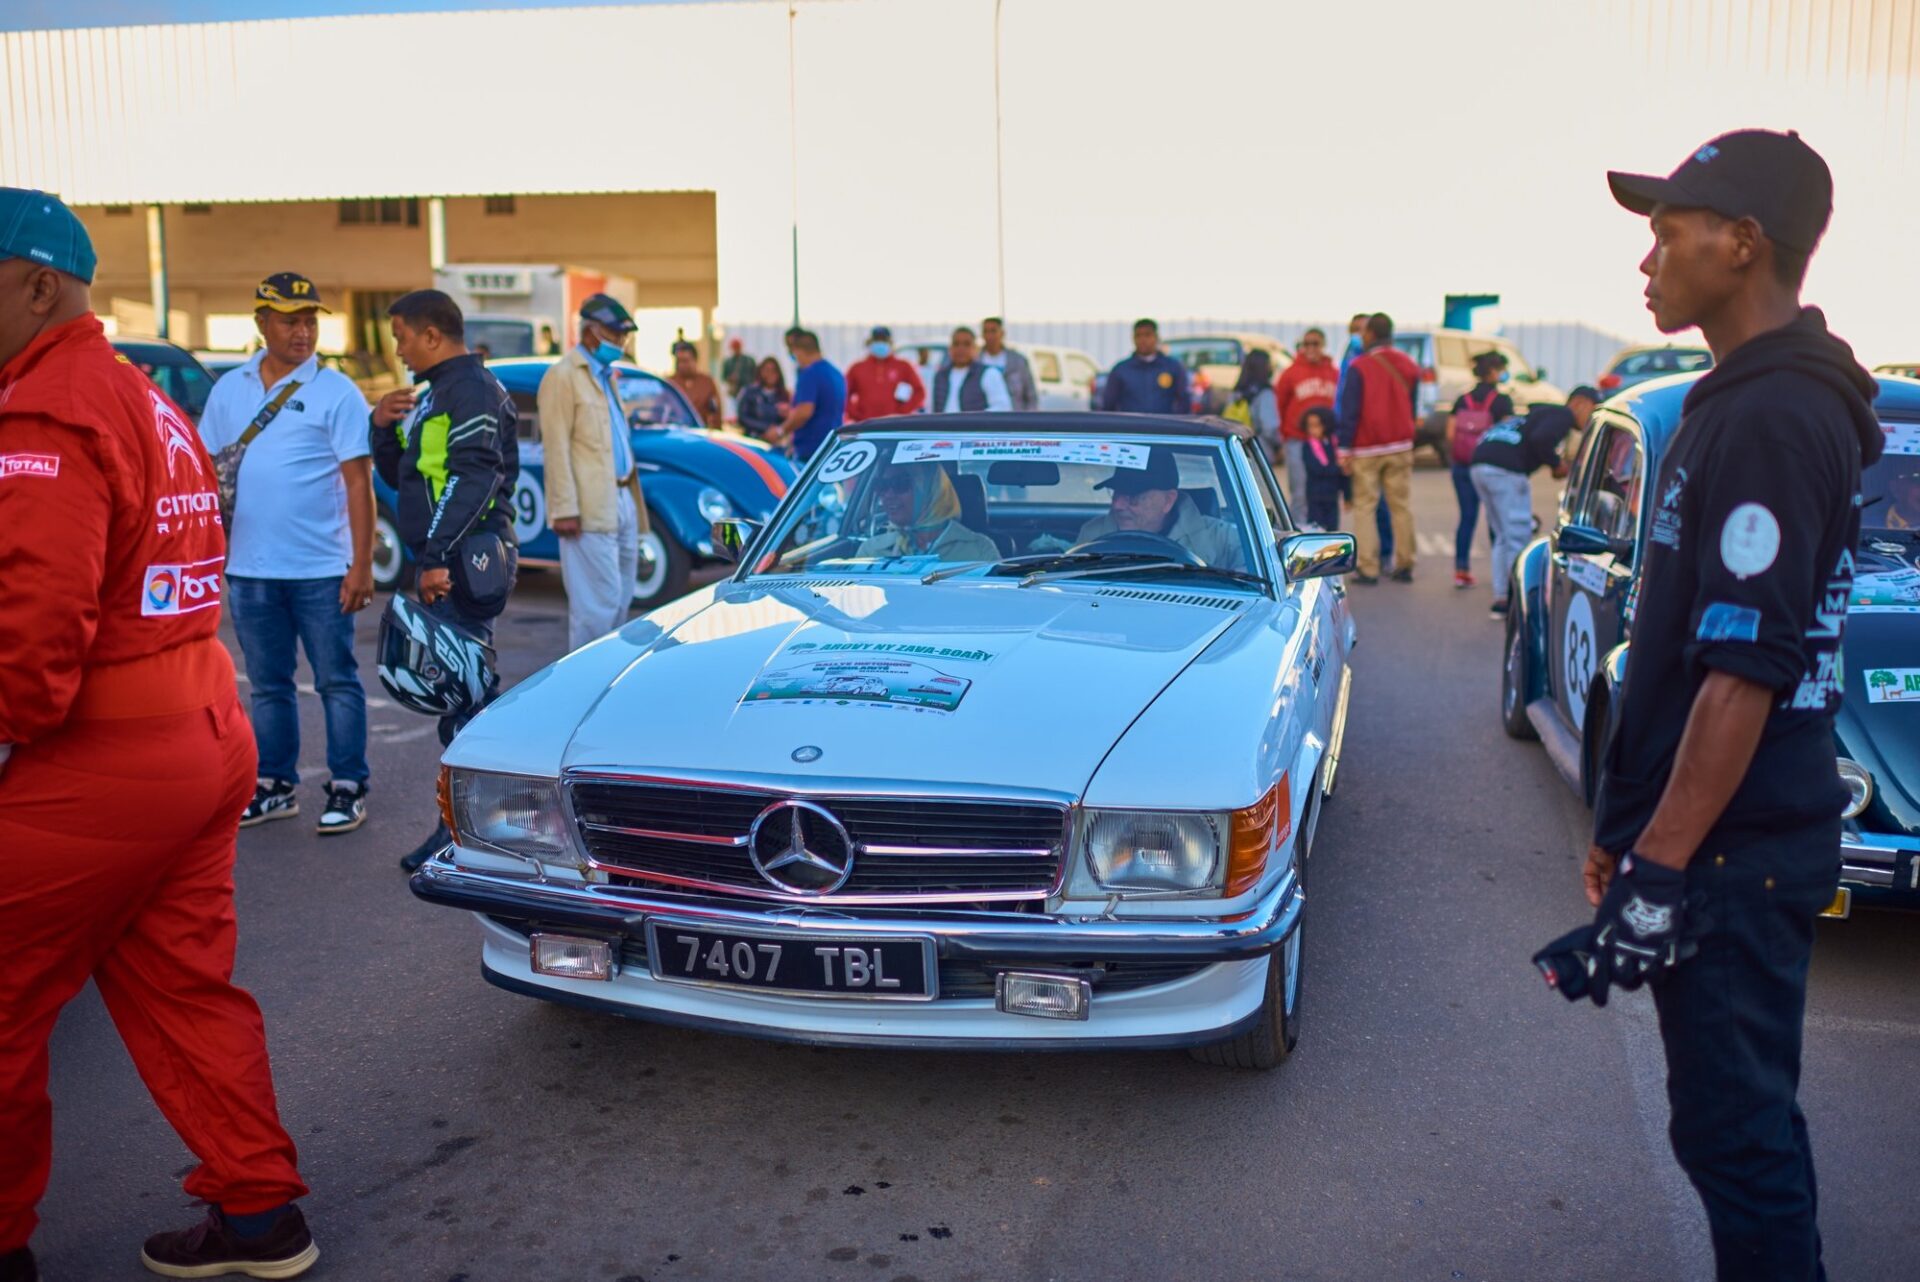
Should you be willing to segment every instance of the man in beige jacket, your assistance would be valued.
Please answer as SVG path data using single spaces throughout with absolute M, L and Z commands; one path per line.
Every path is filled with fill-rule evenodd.
M 563 581 L 569 602 L 569 649 L 575 649 L 618 627 L 627 617 L 638 568 L 640 538 L 647 527 L 629 435 L 629 418 L 618 392 L 614 363 L 625 356 L 625 347 L 636 326 L 625 306 L 605 294 L 595 294 L 583 302 L 579 316 L 579 342 L 543 375 L 536 397 L 543 449 L 548 524 L 559 538 Z

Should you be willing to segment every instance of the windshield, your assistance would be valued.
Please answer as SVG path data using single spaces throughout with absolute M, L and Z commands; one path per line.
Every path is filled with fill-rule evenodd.
M 1242 344 L 1237 340 L 1229 338 L 1173 338 L 1162 343 L 1166 353 L 1178 360 L 1190 371 L 1197 372 L 1202 366 L 1239 366 L 1243 358 Z
M 470 351 L 479 352 L 483 347 L 488 360 L 534 355 L 534 326 L 531 321 L 514 319 L 487 319 L 468 317 L 464 322 L 465 342 Z
M 1144 575 L 1193 573 L 1197 569 L 1258 572 L 1238 487 L 1222 442 L 1210 439 L 1169 441 L 1085 435 L 1056 439 L 976 436 L 962 439 L 924 433 L 863 436 L 837 444 L 787 511 L 755 574 L 823 573 L 922 577 L 946 567 L 975 566 L 983 576 L 998 562 L 1002 572 L 1039 572 L 1071 563 L 1076 570 Z
M 1886 441 L 1885 451 L 1879 461 L 1862 471 L 1861 524 L 1863 541 L 1876 531 L 1920 531 L 1920 422 L 1883 422 Z
M 197 422 L 205 407 L 213 379 L 197 361 L 184 351 L 162 344 L 121 342 L 116 349 L 146 375 L 169 398 Z
M 619 381 L 618 388 L 620 397 L 628 410 L 630 425 L 641 428 L 673 425 L 689 427 L 702 426 L 685 402 L 662 378 L 652 374 L 623 367 L 617 367 Z
M 1705 350 L 1693 349 L 1660 349 L 1630 354 L 1618 361 L 1611 372 L 1622 377 L 1648 378 L 1670 374 L 1696 372 L 1709 368 L 1712 363 L 1711 353 Z

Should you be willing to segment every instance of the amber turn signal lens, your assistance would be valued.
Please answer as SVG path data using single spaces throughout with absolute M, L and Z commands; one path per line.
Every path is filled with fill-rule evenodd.
M 451 796 L 450 769 L 443 765 L 439 771 L 436 788 L 437 801 L 441 818 L 449 833 L 458 841 L 459 835 L 455 822 Z
M 1284 773 L 1277 784 L 1258 802 L 1251 806 L 1232 812 L 1229 859 L 1224 894 L 1229 897 L 1243 893 L 1257 884 L 1264 873 L 1270 851 L 1291 833 L 1291 808 L 1289 779 Z

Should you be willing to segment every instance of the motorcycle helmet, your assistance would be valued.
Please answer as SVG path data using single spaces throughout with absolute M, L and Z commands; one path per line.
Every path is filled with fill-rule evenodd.
M 430 716 L 458 716 L 479 711 L 497 684 L 494 649 L 466 629 L 434 615 L 415 601 L 398 593 L 391 597 L 381 620 L 377 668 L 381 684 L 400 705 Z

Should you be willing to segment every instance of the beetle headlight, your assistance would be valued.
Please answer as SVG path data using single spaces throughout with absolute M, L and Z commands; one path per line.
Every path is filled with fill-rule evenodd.
M 1080 888 L 1091 893 L 1152 894 L 1218 892 L 1223 868 L 1225 816 L 1208 812 L 1088 810 L 1083 824 L 1082 857 L 1076 869 L 1091 878 L 1092 886 Z
M 557 780 L 454 768 L 449 771 L 449 805 L 454 833 L 462 846 L 578 869 L 585 865 L 572 840 Z
M 726 519 L 735 515 L 734 509 L 731 503 L 719 489 L 710 486 L 701 488 L 697 496 L 697 508 L 703 518 L 709 523 Z
M 1852 759 L 1838 758 L 1837 767 L 1841 781 L 1848 791 L 1848 801 L 1842 818 L 1851 819 L 1863 813 L 1872 800 L 1873 784 L 1871 773 Z

